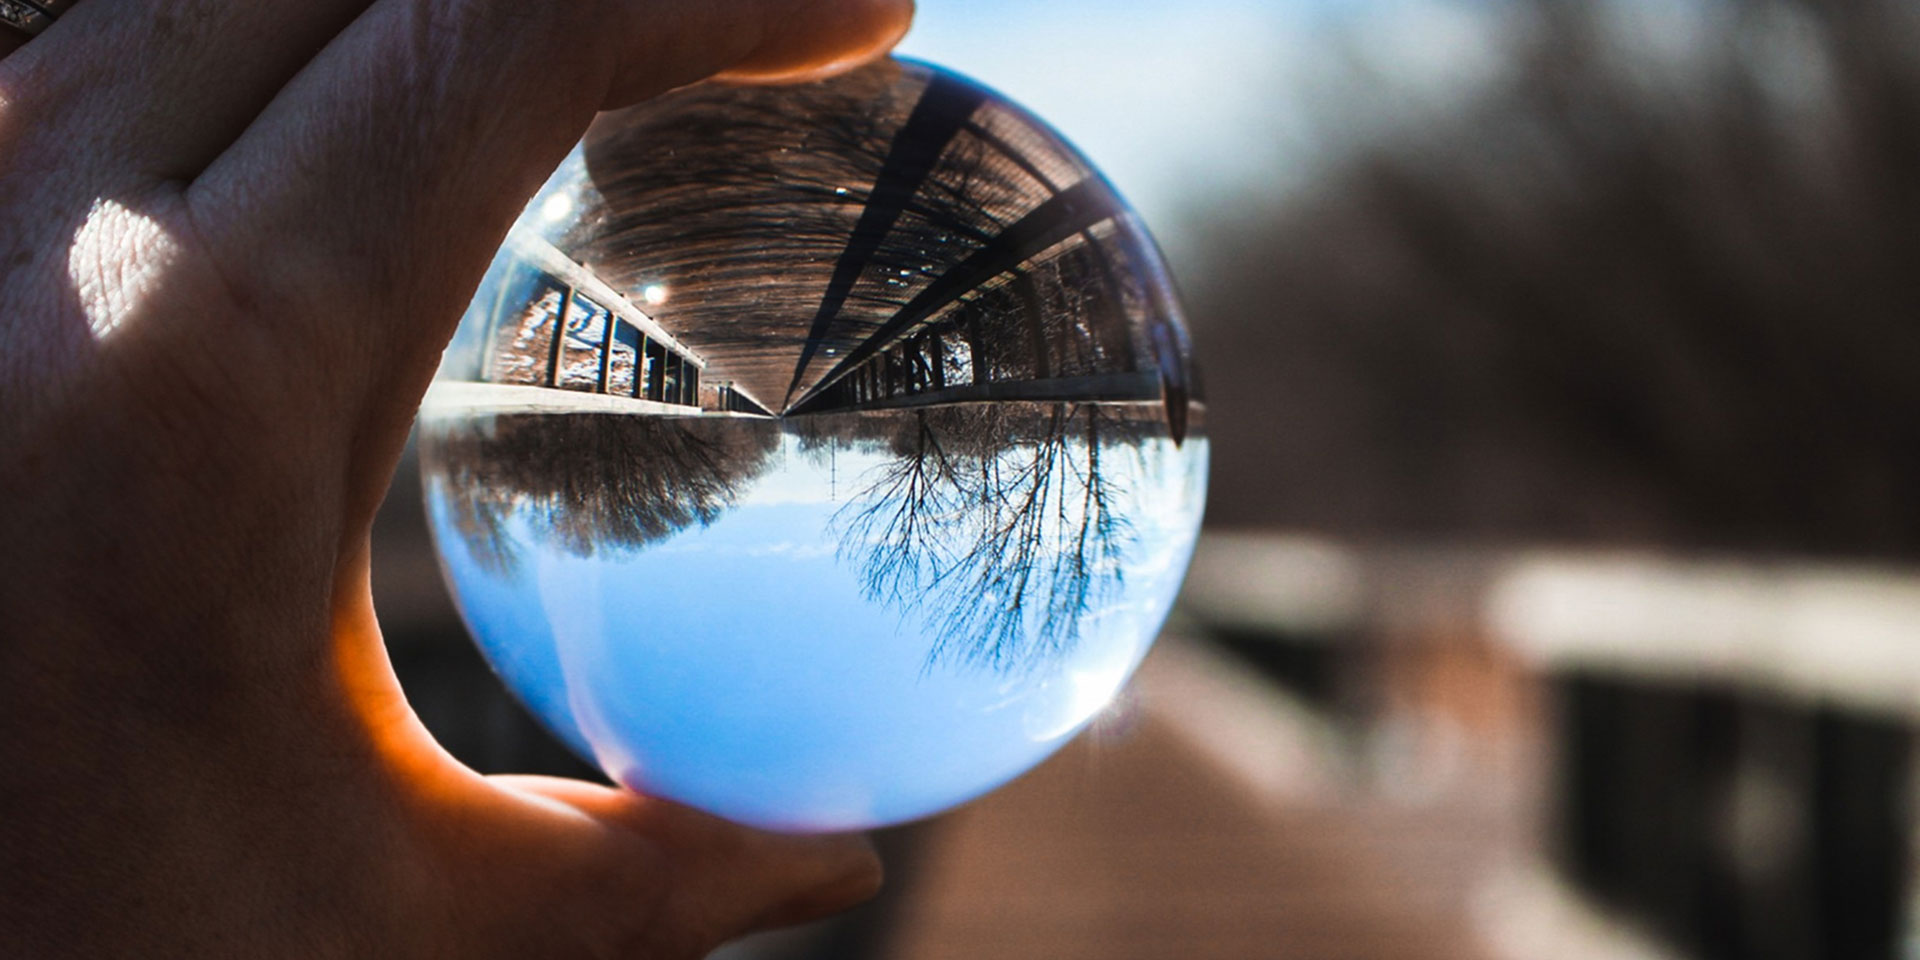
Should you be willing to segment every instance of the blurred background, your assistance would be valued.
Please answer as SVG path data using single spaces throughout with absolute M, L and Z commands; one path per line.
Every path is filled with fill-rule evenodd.
M 1920 702 L 1920 63 L 1920 6 L 1909 0 L 1048 0 L 926 0 L 903 52 L 967 72 L 1046 116 L 1098 162 L 1156 229 L 1184 290 L 1205 374 L 1215 463 L 1207 530 L 1175 620 L 1126 698 L 1077 744 L 1007 790 L 955 813 L 881 835 L 893 880 L 882 898 L 846 919 L 729 948 L 733 958 L 1819 958 L 1920 957 L 1911 745 Z M 428 726 L 479 769 L 593 775 L 544 737 L 477 660 L 439 582 L 409 461 L 376 531 L 376 590 L 396 664 Z

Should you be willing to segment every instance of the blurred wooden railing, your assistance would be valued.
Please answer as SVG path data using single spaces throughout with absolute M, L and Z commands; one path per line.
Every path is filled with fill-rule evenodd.
M 1710 960 L 1891 960 L 1902 953 L 1913 926 L 1913 735 L 1920 712 L 1920 573 L 1895 569 L 1653 554 L 1356 547 L 1303 537 L 1226 534 L 1202 542 L 1182 607 L 1189 620 L 1339 722 L 1378 790 L 1414 800 L 1480 795 L 1536 818 L 1539 854 L 1599 910 L 1625 919 L 1683 955 Z

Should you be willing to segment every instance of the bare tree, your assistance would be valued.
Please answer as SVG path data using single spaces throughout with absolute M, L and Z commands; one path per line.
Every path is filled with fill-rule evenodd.
M 1138 541 L 1130 521 L 1115 509 L 1128 473 L 1103 465 L 1103 458 L 1136 446 L 1143 438 L 1112 406 L 1000 404 L 923 408 L 896 417 L 902 428 L 890 439 L 894 458 L 865 482 L 836 515 L 843 558 L 859 565 L 865 596 L 924 622 L 934 640 L 927 663 L 951 663 L 1009 672 L 1033 669 L 1068 653 L 1079 643 L 1089 615 L 1124 589 L 1128 554 Z
M 1914 556 L 1920 552 L 1920 323 L 1920 229 L 1920 13 L 1898 0 L 1643 4 L 1534 1 L 1486 8 L 1518 20 L 1491 80 L 1478 92 L 1350 144 L 1322 178 L 1270 205 L 1216 221 L 1204 252 L 1192 258 L 1196 324 L 1214 359 L 1216 520 L 1316 528 L 1357 537 L 1575 540 Z M 1681 14 L 1698 19 L 1690 46 L 1633 23 L 1638 15 Z
M 506 525 L 517 515 L 526 518 L 536 536 L 577 556 L 644 547 L 691 526 L 714 523 L 770 464 L 780 436 L 778 422 L 753 418 L 678 418 L 592 414 L 505 415 L 474 421 L 429 421 L 423 426 L 422 467 L 428 482 L 441 492 L 456 529 L 477 561 L 496 572 L 512 571 L 519 557 Z

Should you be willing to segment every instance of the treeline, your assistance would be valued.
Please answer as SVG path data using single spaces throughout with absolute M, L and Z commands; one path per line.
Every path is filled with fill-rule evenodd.
M 1214 409 L 1216 521 L 1311 528 L 1360 538 L 1570 541 L 1880 556 L 1920 556 L 1920 80 L 1920 12 L 1909 2 L 1828 3 L 1811 0 L 1636 6 L 1690 18 L 1697 29 L 1686 42 L 1632 25 L 1634 4 L 1531 1 L 1489 6 L 1512 20 L 1494 79 L 1439 112 L 1345 145 L 1344 159 L 1307 189 L 1211 227 L 1203 252 L 1184 265 Z

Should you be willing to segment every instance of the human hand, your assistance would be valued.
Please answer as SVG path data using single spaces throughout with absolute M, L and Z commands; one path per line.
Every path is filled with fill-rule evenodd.
M 773 80 L 852 65 L 883 52 L 906 27 L 911 0 L 603 0 L 551 4 L 501 0 L 84 0 L 48 31 L 0 59 L 0 433 L 0 954 L 34 957 L 692 957 L 753 926 L 802 920 L 852 904 L 875 890 L 879 867 L 862 839 L 783 837 L 746 830 L 671 804 L 574 781 L 479 777 L 444 754 L 408 710 L 387 664 L 368 590 L 368 532 L 416 407 L 460 311 L 519 208 L 598 111 L 717 73 Z

